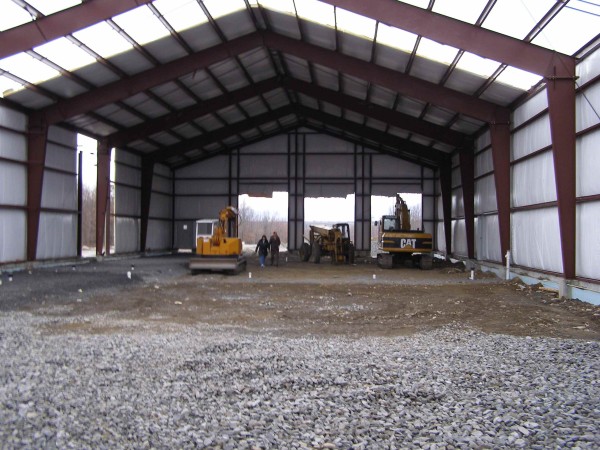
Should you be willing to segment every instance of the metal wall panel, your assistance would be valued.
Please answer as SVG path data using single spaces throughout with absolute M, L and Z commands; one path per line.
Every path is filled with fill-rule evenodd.
M 579 131 L 584 130 L 600 123 L 600 118 L 598 110 L 600 105 L 600 83 L 598 83 L 585 90 L 585 96 L 581 94 L 576 97 L 576 130 Z
M 0 157 L 25 162 L 27 159 L 27 153 L 26 149 L 27 143 L 25 135 L 19 132 L 2 128 L 0 128 Z
M 549 116 L 550 115 L 546 114 L 545 115 L 532 122 L 526 127 L 516 131 L 511 137 L 512 161 L 524 157 L 538 150 L 542 149 L 551 145 L 550 125 Z
M 578 78 L 578 85 L 583 85 L 587 83 L 592 80 L 596 79 L 600 73 L 600 49 L 595 49 L 597 50 L 582 61 L 576 65 L 576 75 Z
M 600 129 L 598 129 L 577 139 L 577 196 L 590 196 L 600 194 Z
M 498 215 L 487 215 L 485 216 L 481 216 L 475 219 L 475 244 L 476 258 L 480 260 L 495 261 L 502 261 Z
M 148 225 L 148 232 L 146 246 L 147 251 L 172 249 L 172 226 L 170 221 L 154 220 L 150 219 Z
M 115 253 L 127 253 L 138 252 L 140 249 L 139 245 L 140 243 L 140 219 L 125 217 L 116 217 L 115 224 L 116 229 L 115 232 Z
M 548 151 L 526 160 L 520 162 L 512 166 L 511 174 L 512 182 L 511 206 L 515 207 L 532 205 L 554 201 L 557 199 L 554 172 L 554 164 L 552 152 Z
M 536 115 L 548 108 L 547 94 L 545 90 L 542 90 L 524 103 L 513 112 L 512 117 L 513 127 L 518 127 Z
M 495 182 L 494 175 L 492 174 L 475 181 L 474 210 L 475 214 L 479 214 L 497 211 L 497 204 Z
M 73 257 L 77 255 L 77 214 L 41 212 L 40 217 L 40 221 L 37 252 L 37 258 L 41 260 L 54 259 Z
M 69 210 L 73 212 L 77 211 L 77 176 L 63 173 L 54 172 L 46 170 L 43 181 L 42 200 L 42 208 L 59 209 Z
M 493 163 L 493 157 L 491 148 L 490 148 L 480 153 L 475 156 L 475 171 L 474 176 L 477 177 L 487 174 L 493 171 L 494 168 Z
M 557 208 L 545 208 L 534 210 L 522 211 L 511 214 L 511 242 L 512 258 L 515 264 L 531 268 L 562 273 L 561 242 L 559 229 Z
M 452 189 L 452 193 L 451 200 L 452 206 L 451 210 L 452 218 L 460 217 L 464 217 L 464 201 L 463 196 L 462 187 Z
M 577 276 L 598 280 L 600 280 L 600 264 L 598 264 L 600 252 L 600 233 L 598 233 L 598 224 L 600 224 L 600 201 L 594 201 L 577 205 L 577 234 L 578 238 L 576 251 L 577 259 Z
M 467 257 L 468 255 L 465 220 L 461 219 L 462 220 L 452 220 L 452 254 L 456 256 L 460 256 Z
M 27 116 L 24 114 L 0 105 L 0 126 L 12 130 L 23 132 L 25 132 L 27 128 Z
M 27 166 L 17 163 L 12 163 L 8 161 L 0 161 L 0 205 L 8 205 L 25 207 L 27 200 Z
M 171 219 L 172 213 L 172 208 L 173 200 L 171 195 L 153 192 L 151 197 L 149 217 L 152 218 L 156 218 Z
M 116 185 L 115 203 L 114 207 L 116 216 L 132 216 L 141 217 L 141 193 L 140 189 L 122 185 Z
M 27 218 L 25 210 L 18 210 L 4 209 L 0 208 L 0 263 L 8 263 L 26 260 L 26 235 L 25 231 L 27 226 Z

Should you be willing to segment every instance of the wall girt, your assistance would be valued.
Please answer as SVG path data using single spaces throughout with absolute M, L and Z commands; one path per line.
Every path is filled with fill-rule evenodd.
M 574 279 L 576 275 L 576 147 L 575 118 L 575 83 L 573 78 L 555 78 L 548 81 L 547 86 L 547 92 L 549 107 L 556 189 L 557 195 L 563 269 L 565 279 Z
M 140 6 L 152 2 L 152 0 L 122 0 L 118 1 L 108 0 L 92 0 L 81 4 L 16 27 L 0 32 L 0 59 L 31 49 L 50 41 L 64 36 Z
M 510 176 L 511 172 L 510 165 L 510 128 L 508 123 L 499 123 L 495 124 L 490 124 L 490 131 L 492 150 L 492 154 L 494 169 L 494 176 L 499 224 L 500 244 L 503 264 L 506 264 L 506 254 L 510 249 L 510 225 L 511 187 Z
M 40 218 L 44 172 L 46 155 L 46 150 L 48 127 L 44 122 L 32 120 L 30 118 L 28 126 L 27 143 L 28 147 L 27 176 L 27 258 L 30 262 L 36 260 Z
M 570 72 L 569 67 L 574 60 L 570 56 L 554 51 L 454 19 L 431 11 L 394 0 L 371 0 L 367 2 L 360 0 L 323 0 L 324 2 L 436 41 L 484 57 L 546 77 L 557 75 L 563 77 L 572 77 L 575 72 Z

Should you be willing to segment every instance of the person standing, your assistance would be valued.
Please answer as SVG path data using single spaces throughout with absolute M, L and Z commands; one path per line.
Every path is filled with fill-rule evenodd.
M 255 251 L 256 254 L 258 252 L 260 264 L 261 267 L 264 267 L 266 258 L 268 254 L 270 245 L 269 244 L 269 240 L 268 242 L 267 238 L 264 234 L 257 244 Z
M 276 266 L 278 266 L 279 260 L 279 247 L 281 243 L 281 241 L 279 237 L 275 231 L 274 231 L 269 241 L 270 250 L 271 252 L 270 264 L 272 267 L 274 263 L 274 261 Z

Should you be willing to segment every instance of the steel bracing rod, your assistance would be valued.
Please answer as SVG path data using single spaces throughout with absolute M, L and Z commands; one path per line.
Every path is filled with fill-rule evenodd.
M 575 60 L 570 56 L 460 21 L 455 19 L 395 0 L 321 0 L 324 2 L 401 29 L 459 49 L 543 76 L 574 77 Z
M 81 4 L 53 14 L 4 31 L 0 33 L 0 59 L 28 50 L 50 41 L 67 35 L 145 4 L 153 2 L 150 0 L 90 0 Z

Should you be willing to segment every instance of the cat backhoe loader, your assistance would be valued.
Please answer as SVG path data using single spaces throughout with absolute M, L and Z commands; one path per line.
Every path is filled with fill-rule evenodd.
M 223 271 L 231 273 L 237 273 L 246 269 L 246 260 L 242 253 L 242 241 L 238 237 L 239 214 L 235 207 L 228 206 L 220 211 L 218 219 L 200 220 L 196 221 L 196 254 L 189 260 L 189 268 L 193 274 L 203 270 L 210 271 Z

